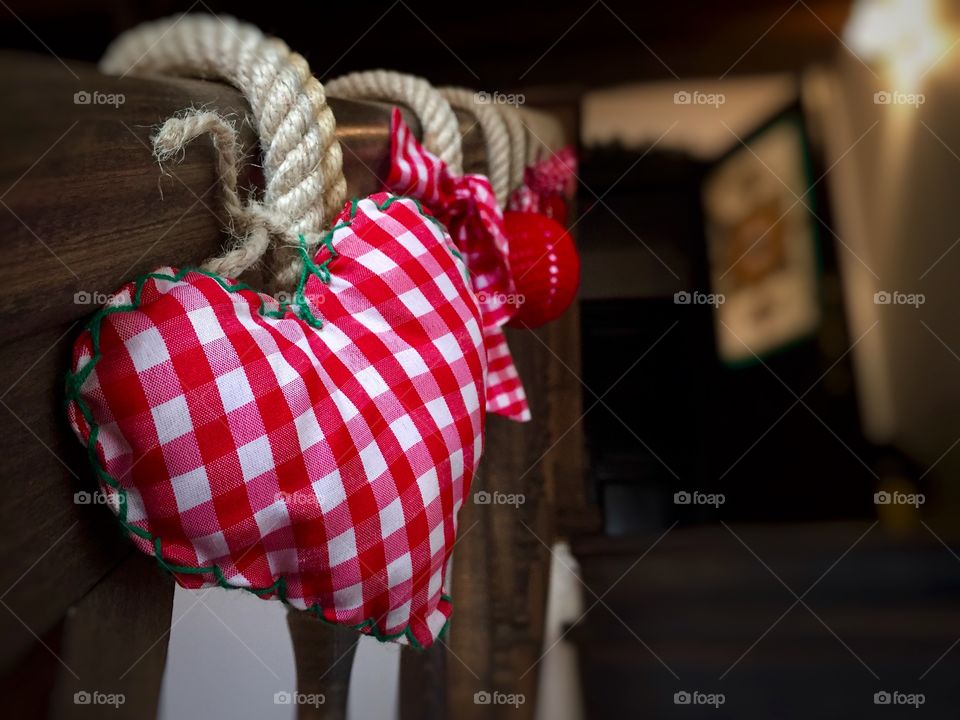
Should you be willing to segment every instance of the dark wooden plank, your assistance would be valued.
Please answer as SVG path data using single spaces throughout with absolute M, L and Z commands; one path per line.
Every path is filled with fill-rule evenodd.
M 294 648 L 297 671 L 297 717 L 301 720 L 343 720 L 346 716 L 350 674 L 359 636 L 355 631 L 342 627 L 329 625 L 306 613 L 291 610 L 286 614 Z
M 489 540 L 494 564 L 490 590 L 494 633 L 493 672 L 489 691 L 523 695 L 526 701 L 516 711 L 517 716 L 533 718 L 538 674 L 536 664 L 542 649 L 551 547 L 555 536 L 555 521 L 552 480 L 543 462 L 552 450 L 550 419 L 551 398 L 547 379 L 556 356 L 547 349 L 548 328 L 533 331 L 508 331 L 507 336 L 519 372 L 524 381 L 534 421 L 520 426 L 497 417 L 489 422 L 489 443 L 496 451 L 488 457 L 490 464 L 484 477 L 487 490 L 524 498 L 520 505 L 494 504 L 484 506 L 491 516 L 491 536 Z M 494 712 L 497 717 L 503 708 L 497 707 Z
M 70 345 L 82 321 L 96 305 L 75 300 L 76 293 L 108 293 L 138 274 L 164 264 L 196 263 L 217 252 L 224 242 L 212 146 L 198 141 L 180 163 L 161 170 L 150 155 L 149 137 L 155 125 L 184 108 L 201 103 L 241 118 L 248 110 L 239 92 L 218 83 L 176 79 L 110 78 L 99 75 L 93 66 L 75 63 L 76 81 L 53 58 L 0 52 L 0 90 L 6 111 L 0 115 L 0 133 L 15 139 L 0 156 L 0 232 L 8 260 L 0 266 L 0 431 L 4 440 L 0 471 L 6 500 L 0 508 L 0 522 L 5 529 L 0 546 L 0 587 L 5 608 L 0 609 L 0 672 L 5 672 L 19 655 L 56 623 L 66 611 L 130 551 L 103 506 L 74 505 L 73 492 L 94 487 L 82 452 L 62 417 L 62 377 L 68 365 Z M 379 104 L 331 100 L 338 118 L 349 192 L 362 195 L 376 190 L 386 168 L 389 108 Z M 119 106 L 73 104 L 74 93 L 82 90 L 124 94 L 125 102 Z M 249 152 L 255 154 L 256 142 L 248 127 L 242 135 Z M 257 184 L 257 173 L 247 168 L 240 184 Z M 420 126 L 408 116 L 415 133 Z
M 158 571 L 152 559 L 136 554 L 131 556 L 68 611 L 64 627 L 59 678 L 52 703 L 52 718 L 98 718 L 106 716 L 141 720 L 156 717 L 170 631 L 174 586 L 172 577 Z
M 448 702 L 447 665 L 450 660 L 445 642 L 441 641 L 430 648 L 419 652 L 413 649 L 404 651 L 401 656 L 399 692 L 400 698 L 399 717 L 403 720 L 442 720 L 448 716 L 447 709 Z
M 585 462 L 584 431 L 584 389 L 581 383 L 582 376 L 580 318 L 579 301 L 575 301 L 563 316 L 546 327 L 546 343 L 551 354 L 548 364 L 546 381 L 548 404 L 547 420 L 551 447 L 543 460 L 556 513 L 557 533 L 562 536 L 582 535 L 597 532 L 601 525 L 599 511 L 589 494 Z M 586 394 L 588 408 L 594 401 L 594 397 Z
M 29 650 L 19 656 L 18 661 L 11 671 L 0 675 L 0 693 L 4 699 L 4 711 L 8 717 L 48 717 L 60 666 L 59 654 L 63 628 L 63 621 L 56 624 L 30 646 Z
M 4 607 L 0 611 L 0 633 L 5 640 L 0 650 L 0 673 L 5 672 L 35 640 L 34 635 L 44 635 L 63 615 L 67 608 L 90 590 L 92 586 L 133 549 L 121 536 L 116 522 L 105 505 L 75 504 L 75 492 L 94 488 L 80 444 L 73 438 L 61 411 L 63 377 L 75 328 L 69 327 L 35 328 L 33 334 L 21 341 L 0 345 L 0 404 L 0 431 L 4 440 L 1 481 L 6 499 L 0 508 L 0 519 L 5 529 L 0 550 L 0 583 Z
M 727 529 L 717 526 L 673 530 L 639 561 L 657 537 L 579 539 L 573 544 L 586 586 L 585 609 L 594 603 L 594 593 L 605 599 L 583 617 L 567 637 L 576 643 L 588 717 L 620 717 L 641 706 L 657 717 L 715 717 L 714 708 L 673 705 L 674 691 L 724 692 L 723 716 L 743 718 L 875 717 L 872 694 L 880 689 L 925 693 L 924 715 L 950 718 L 959 695 L 954 680 L 960 657 L 949 652 L 936 664 L 960 635 L 960 568 L 955 557 L 932 535 L 922 530 L 913 536 L 895 538 L 864 522 L 785 526 L 734 526 L 730 528 L 767 564 L 769 570 Z M 810 606 L 799 605 L 782 580 Z
M 562 317 L 544 328 L 549 355 L 547 383 L 548 412 L 547 417 L 551 447 L 544 460 L 551 500 L 555 508 L 557 534 L 563 537 L 597 532 L 601 525 L 600 511 L 589 494 L 585 464 L 584 411 L 584 397 L 588 408 L 595 400 L 582 384 L 583 372 L 580 301 L 578 296 Z M 529 91 L 525 100 L 547 114 L 560 125 L 560 137 L 577 138 L 580 134 L 580 96 L 566 88 L 540 88 Z M 573 240 L 579 245 L 576 198 L 571 198 L 570 214 Z M 541 144 L 546 140 L 531 133 L 530 143 Z

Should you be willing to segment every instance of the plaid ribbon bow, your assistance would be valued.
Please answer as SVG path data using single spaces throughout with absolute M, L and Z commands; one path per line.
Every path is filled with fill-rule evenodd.
M 577 163 L 576 155 L 572 147 L 568 145 L 548 158 L 527 168 L 524 174 L 524 183 L 512 193 L 508 203 L 508 210 L 534 212 L 550 216 L 562 223 L 566 220 L 566 199 L 572 196 L 574 191 Z M 556 217 L 560 213 L 564 217 Z
M 502 327 L 516 314 L 516 292 L 509 264 L 509 246 L 502 213 L 488 179 L 478 174 L 452 175 L 443 161 L 423 148 L 404 122 L 399 109 L 393 108 L 391 127 L 391 163 L 386 185 L 391 193 L 420 200 L 437 219 L 445 225 L 463 256 L 470 274 L 471 285 L 480 306 L 488 365 L 486 392 L 487 411 L 521 422 L 529 421 L 531 417 L 523 386 L 513 362 Z

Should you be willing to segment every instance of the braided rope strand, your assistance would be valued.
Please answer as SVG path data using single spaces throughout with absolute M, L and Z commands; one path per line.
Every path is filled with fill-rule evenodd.
M 469 112 L 473 114 L 481 128 L 485 141 L 488 170 L 487 174 L 501 207 L 505 206 L 509 193 L 510 159 L 510 139 L 506 125 L 500 114 L 494 106 L 478 101 L 475 92 L 466 88 L 452 87 L 446 87 L 438 89 L 454 108 Z
M 109 47 L 99 66 L 106 74 L 161 74 L 223 80 L 240 89 L 248 100 L 262 148 L 265 188 L 262 206 L 269 212 L 251 212 L 275 228 L 283 228 L 283 244 L 294 245 L 299 234 L 314 244 L 325 227 L 342 208 L 346 197 L 346 184 L 342 169 L 342 152 L 335 135 L 335 120 L 321 83 L 312 76 L 306 60 L 278 39 L 266 37 L 258 28 L 229 17 L 202 15 L 183 15 L 144 24 L 121 35 Z M 293 253 L 291 262 L 277 274 L 280 285 L 294 284 L 299 274 L 298 253 Z M 209 118 L 195 118 L 190 133 L 202 126 L 217 139 L 224 140 L 223 129 Z M 256 242 L 244 256 L 244 261 L 261 256 L 262 237 L 258 232 Z M 184 129 L 170 130 L 166 141 L 173 142 L 173 136 Z M 224 159 L 223 148 L 219 148 L 222 168 Z M 222 179 L 225 188 L 230 185 L 229 178 Z
M 188 143 L 204 134 L 210 134 L 216 151 L 223 205 L 231 224 L 231 234 L 240 240 L 233 249 L 204 263 L 203 268 L 220 275 L 235 277 L 253 265 L 269 248 L 271 230 L 276 234 L 286 234 L 276 227 L 276 220 L 271 212 L 255 201 L 244 204 L 237 191 L 237 171 L 240 146 L 237 132 L 232 123 L 216 113 L 207 111 L 189 111 L 182 116 L 168 119 L 153 138 L 155 155 L 161 163 L 171 160 L 181 153 Z
M 505 104 L 497 104 L 497 108 L 506 126 L 508 132 L 510 145 L 510 159 L 509 192 L 512 192 L 524 183 L 524 174 L 527 164 L 527 133 L 521 116 L 516 106 Z
M 422 123 L 424 134 L 423 143 L 425 148 L 443 160 L 455 175 L 462 174 L 462 146 L 457 117 L 447 100 L 424 79 L 403 73 L 379 69 L 352 73 L 327 81 L 326 88 L 329 94 L 343 98 L 373 100 L 403 104 L 410 108 Z

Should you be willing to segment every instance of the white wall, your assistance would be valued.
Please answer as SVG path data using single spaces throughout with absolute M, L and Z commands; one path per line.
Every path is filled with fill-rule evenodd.
M 167 662 L 161 697 L 160 720 L 182 720 L 186 718 L 240 718 L 255 717 L 261 720 L 292 720 L 295 716 L 294 706 L 274 703 L 275 692 L 296 690 L 296 678 L 293 651 L 286 619 L 286 608 L 278 602 L 260 600 L 248 593 L 215 588 L 189 592 L 177 586 L 176 590 Z M 400 647 L 365 637 L 360 639 L 355 657 L 348 706 L 348 718 L 360 720 L 393 720 L 397 715 Z
M 620 142 L 628 147 L 643 148 L 653 143 L 659 148 L 680 150 L 700 159 L 709 160 L 715 158 L 737 142 L 736 135 L 743 136 L 753 130 L 762 120 L 796 97 L 797 85 L 789 75 L 774 74 L 726 79 L 685 79 L 673 81 L 625 85 L 591 92 L 585 95 L 582 106 L 581 142 L 586 146 Z M 677 104 L 674 94 L 678 92 L 697 93 L 722 97 L 723 102 L 712 105 L 704 103 Z
M 160 720 L 257 718 L 261 720 L 293 720 L 295 707 L 274 702 L 274 693 L 295 691 L 296 673 L 285 608 L 280 602 L 260 600 L 248 593 L 215 588 L 192 592 L 176 587 L 167 663 L 160 702 Z M 561 638 L 563 624 L 575 621 L 583 611 L 582 587 L 576 562 L 565 543 L 556 547 L 551 569 L 543 658 L 540 670 L 540 693 L 545 703 L 537 709 L 537 717 L 546 720 L 581 720 L 583 715 L 574 647 Z M 394 720 L 398 717 L 400 653 L 416 651 L 362 636 L 354 658 L 348 704 L 349 720 Z
M 838 233 L 846 246 L 839 250 L 852 338 L 868 333 L 853 352 L 862 413 L 868 433 L 875 442 L 895 442 L 920 460 L 944 493 L 956 499 L 960 494 L 951 480 L 960 470 L 960 451 L 949 452 L 960 435 L 960 319 L 957 300 L 960 273 L 960 203 L 957 199 L 960 173 L 960 45 L 948 50 L 905 90 L 923 95 L 922 105 L 875 105 L 874 92 L 896 90 L 895 74 L 881 64 L 866 65 L 848 53 L 840 57 L 835 67 L 814 76 L 810 89 L 828 149 L 827 165 L 835 165 L 828 178 Z M 872 294 L 878 290 L 923 294 L 926 302 L 918 308 L 875 305 Z

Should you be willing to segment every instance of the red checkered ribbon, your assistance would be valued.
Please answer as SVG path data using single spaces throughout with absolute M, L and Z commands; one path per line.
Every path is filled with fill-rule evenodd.
M 452 609 L 443 587 L 446 564 L 455 541 L 458 514 L 479 461 L 483 442 L 485 356 L 479 308 L 466 280 L 466 270 L 445 230 L 411 200 L 383 194 L 350 203 L 311 261 L 303 247 L 305 273 L 293 297 L 279 301 L 235 282 L 200 270 L 162 268 L 122 287 L 92 319 L 75 344 L 67 388 L 69 421 L 88 452 L 106 501 L 138 548 L 151 555 L 184 586 L 242 588 L 264 598 L 277 597 L 295 607 L 375 636 L 427 646 L 439 635 Z
M 394 108 L 392 115 L 391 163 L 386 185 L 391 192 L 419 200 L 446 226 L 457 246 L 463 254 L 470 273 L 471 284 L 481 308 L 488 369 L 486 392 L 486 410 L 521 422 L 530 420 L 530 413 L 522 383 L 516 369 L 502 328 L 516 312 L 517 295 L 509 265 L 509 250 L 502 213 L 488 179 L 476 173 L 453 177 L 443 161 L 424 149 L 405 124 L 398 108 Z
M 562 223 L 566 221 L 566 202 L 574 193 L 576 179 L 577 161 L 575 152 L 571 146 L 567 146 L 546 159 L 527 168 L 524 174 L 524 183 L 512 193 L 508 203 L 508 210 L 536 212 L 552 217 Z

